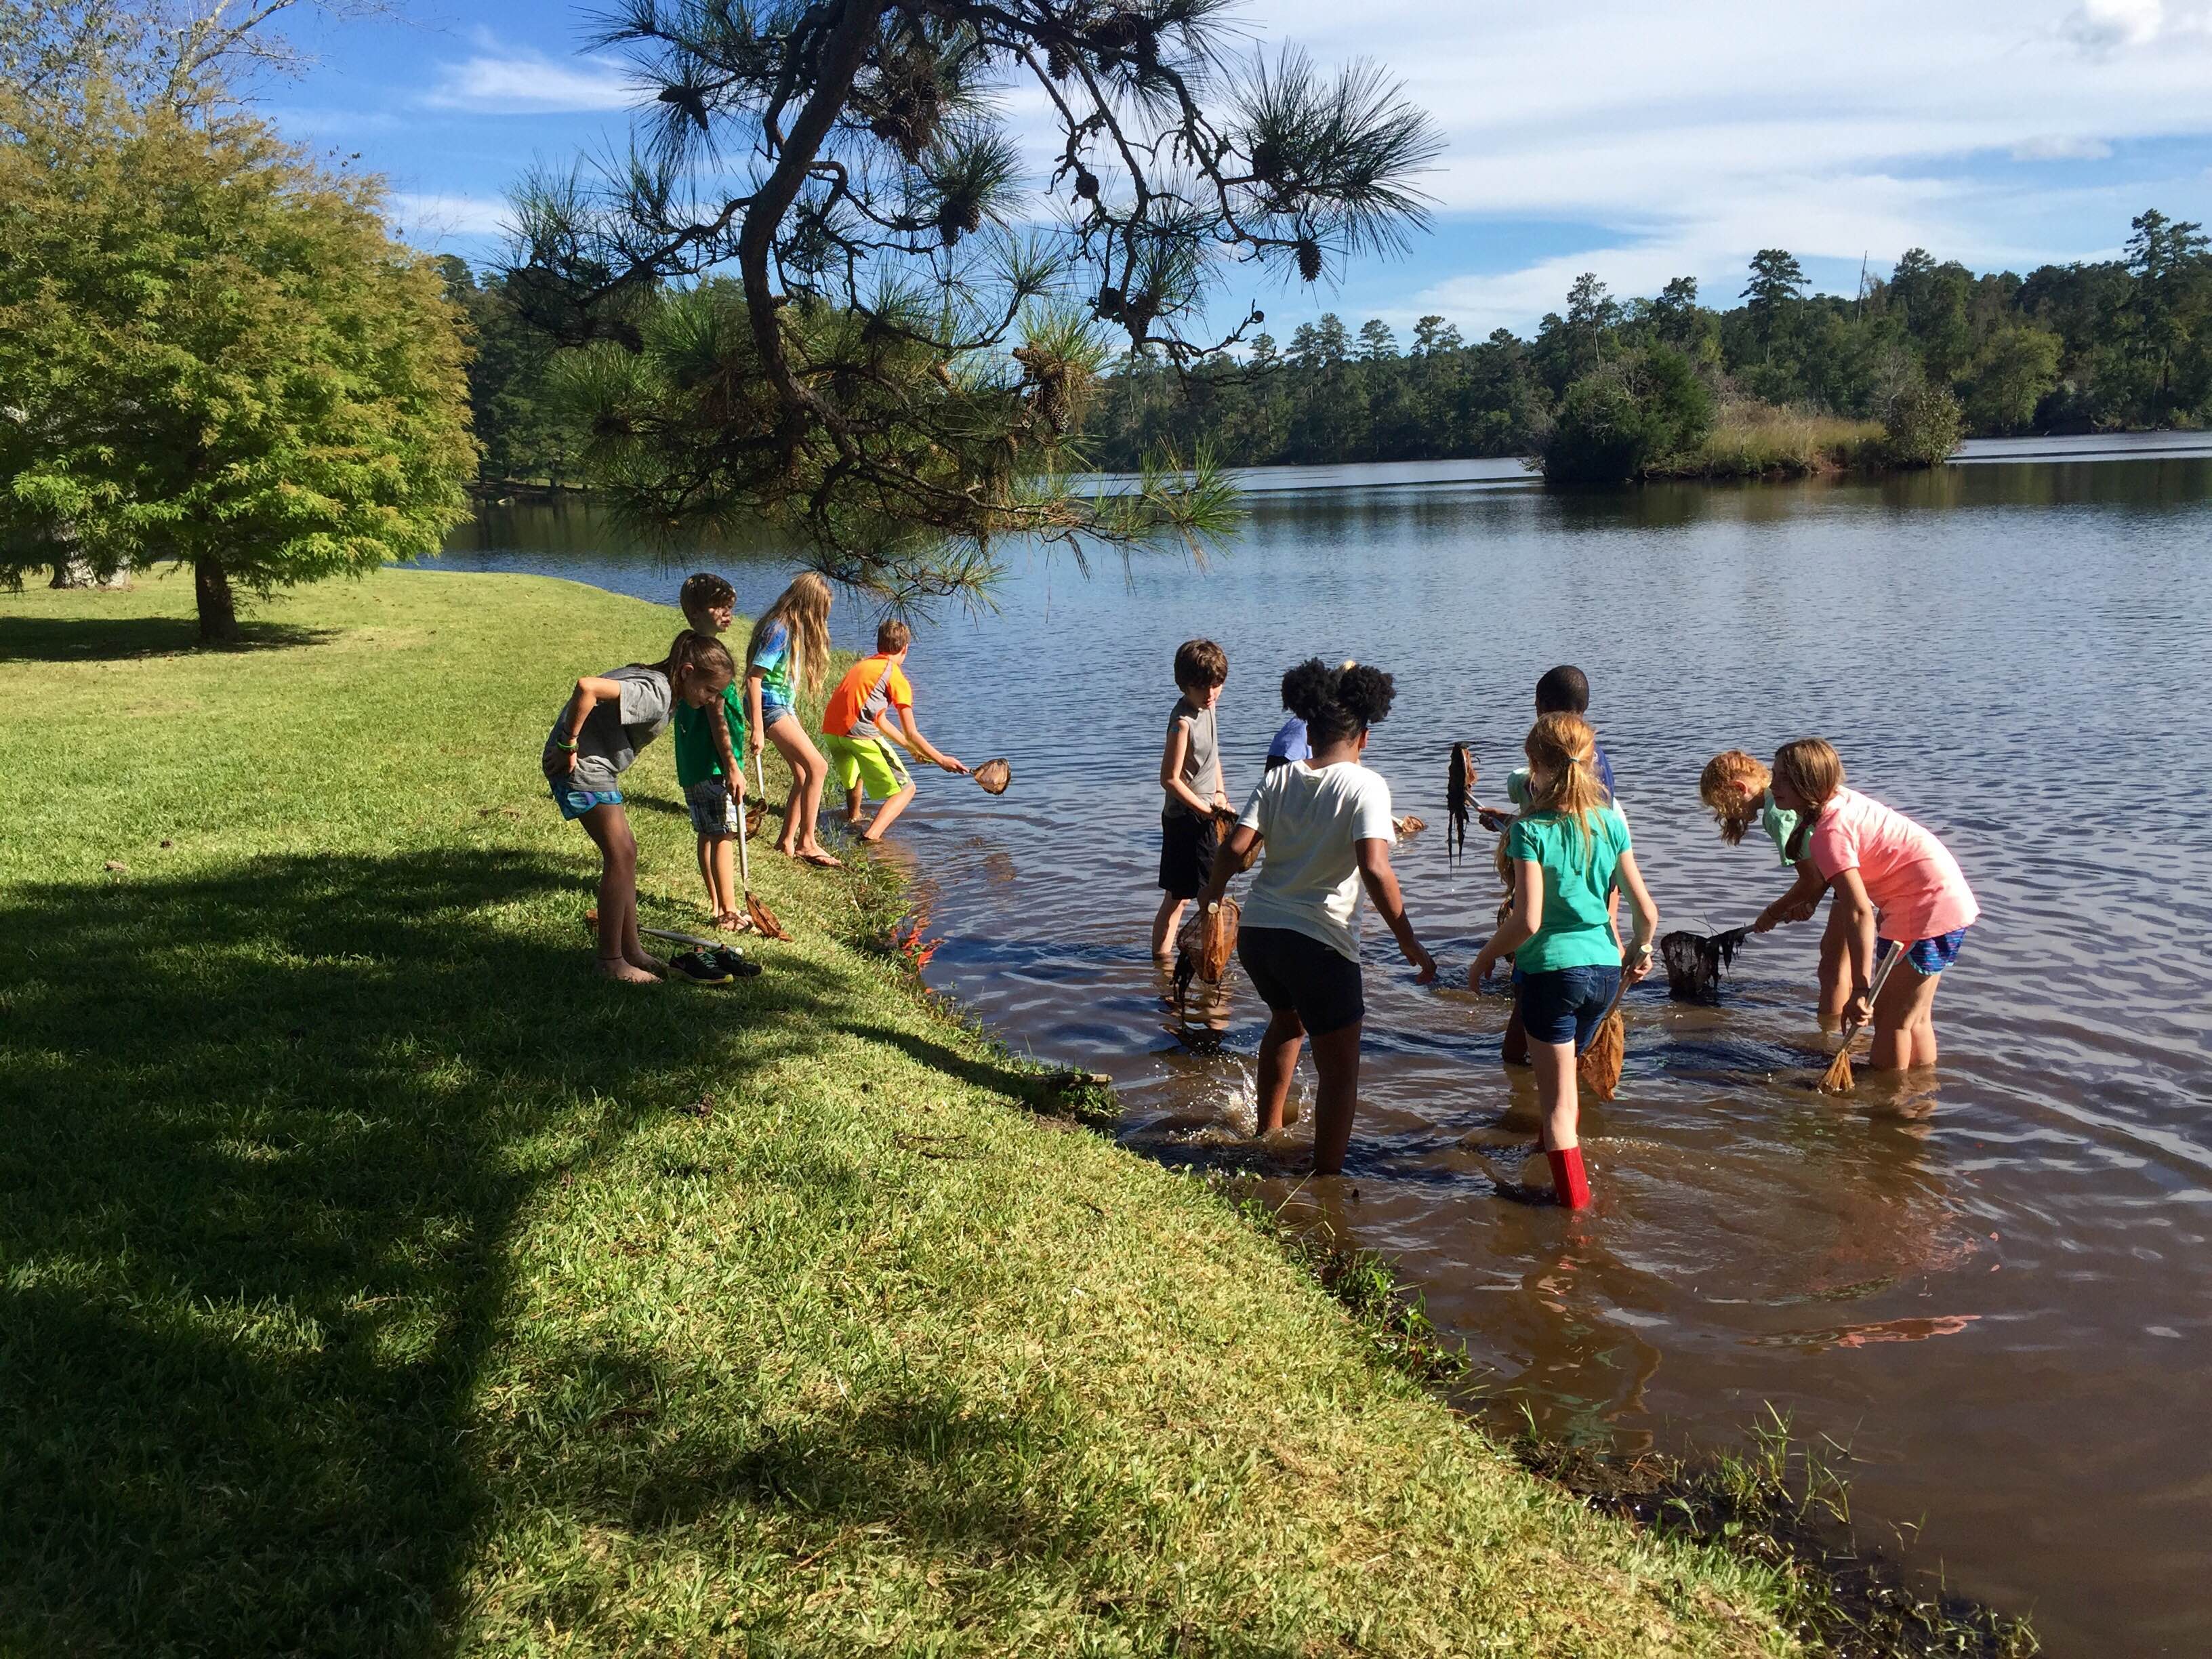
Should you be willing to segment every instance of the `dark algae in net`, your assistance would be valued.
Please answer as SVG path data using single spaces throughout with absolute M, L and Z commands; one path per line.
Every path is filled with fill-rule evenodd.
M 1716 1002 L 1719 1000 L 1719 983 L 1723 969 L 1729 966 L 1752 931 L 1747 926 L 1705 937 L 1686 930 L 1667 933 L 1659 942 L 1659 953 L 1668 975 L 1670 998 L 1679 1000 Z

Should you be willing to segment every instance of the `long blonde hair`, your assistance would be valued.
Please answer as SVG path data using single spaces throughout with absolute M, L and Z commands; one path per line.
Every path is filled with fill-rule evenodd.
M 748 669 L 757 659 L 770 629 L 780 622 L 788 629 L 790 678 L 795 689 L 805 693 L 817 690 L 826 673 L 830 653 L 828 619 L 834 595 L 828 581 L 817 572 L 805 571 L 796 576 L 779 598 L 757 617 L 749 638 L 746 653 Z
M 1559 711 L 1540 716 L 1531 728 L 1523 744 L 1531 769 L 1527 800 L 1532 811 L 1557 813 L 1573 819 L 1583 840 L 1585 863 L 1594 855 L 1596 838 L 1589 817 L 1593 811 L 1611 804 L 1611 798 L 1595 770 L 1595 743 L 1594 730 L 1581 716 Z M 1549 775 L 1540 787 L 1537 773 Z
M 1705 766 L 1699 780 L 1699 796 L 1717 823 L 1724 843 L 1738 845 L 1759 812 L 1772 781 L 1767 768 L 1746 750 L 1730 749 L 1716 756 Z

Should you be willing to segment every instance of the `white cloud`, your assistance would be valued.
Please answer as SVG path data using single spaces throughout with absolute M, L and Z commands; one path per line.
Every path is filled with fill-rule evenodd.
M 2166 21 L 2162 0 L 2087 0 L 2061 21 L 2061 32 L 2077 45 L 2092 53 L 2103 53 L 2148 44 L 2158 37 Z
M 2100 139 L 2079 136 L 2043 135 L 2014 144 L 2009 154 L 2015 161 L 2036 161 L 2108 159 L 2113 153 L 2112 145 Z
M 443 66 L 437 86 L 426 98 L 433 106 L 485 113 L 534 113 L 614 111 L 639 103 L 641 94 L 633 78 L 619 65 L 586 58 L 564 64 L 527 51 L 501 51 L 487 41 L 485 51 L 459 64 Z
M 415 246 L 430 246 L 455 237 L 479 239 L 503 235 L 510 229 L 511 210 L 503 199 L 460 194 L 402 191 L 391 195 L 387 214 L 397 233 Z

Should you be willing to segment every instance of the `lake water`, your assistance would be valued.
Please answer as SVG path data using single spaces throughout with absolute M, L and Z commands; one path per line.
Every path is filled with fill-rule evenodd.
M 1547 497 L 1509 461 L 1320 470 L 1256 477 L 1243 535 L 1203 571 L 1164 556 L 1082 578 L 1064 558 L 1017 562 L 991 614 L 924 629 L 908 665 L 925 731 L 967 761 L 1008 756 L 1016 781 L 1000 799 L 933 771 L 896 835 L 941 942 L 928 973 L 1019 1048 L 1111 1073 L 1127 1104 L 1125 1139 L 1160 1158 L 1262 1169 L 1270 1194 L 1313 1225 L 1390 1255 L 1482 1365 L 1489 1411 L 1627 1449 L 1729 1446 L 1771 1402 L 1803 1434 L 1841 1443 L 1862 1534 L 1997 1607 L 2030 1613 L 2052 1652 L 2212 1651 L 2212 1598 L 2202 1579 L 2212 1525 L 2212 448 L 2165 437 L 1974 446 L 1966 465 L 1903 479 Z M 1721 846 L 1694 794 L 1707 756 L 1818 732 L 1838 744 L 1855 785 L 1921 818 L 1957 853 L 1984 910 L 1939 1000 L 1940 1073 L 1832 1100 L 1810 1088 L 1826 1047 L 1811 1012 L 1818 923 L 1753 941 L 1714 1009 L 1669 1004 L 1661 975 L 1628 998 L 1629 1058 L 1619 1100 L 1583 1109 L 1595 1209 L 1581 1218 L 1501 1198 L 1534 1143 L 1534 1082 L 1497 1063 L 1504 1003 L 1458 988 L 1419 989 L 1371 921 L 1363 1101 L 1345 1178 L 1316 1184 L 1287 1174 L 1308 1124 L 1271 1149 L 1248 1139 L 1260 1006 L 1239 986 L 1226 1053 L 1197 1056 L 1170 1042 L 1147 948 L 1173 647 L 1197 633 L 1222 641 L 1232 664 L 1220 717 L 1231 795 L 1242 799 L 1277 723 L 1279 673 L 1304 656 L 1357 657 L 1393 672 L 1401 696 L 1369 761 L 1432 827 L 1397 854 L 1413 924 L 1460 986 L 1497 898 L 1486 842 L 1458 868 L 1445 861 L 1442 803 L 1448 745 L 1468 741 L 1494 796 L 1529 721 L 1534 678 L 1556 661 L 1582 665 L 1665 928 L 1747 921 L 1788 880 L 1765 852 Z M 456 538 L 449 568 L 545 570 L 668 601 L 681 574 L 580 509 L 507 508 Z M 714 555 L 750 610 L 781 585 L 783 564 Z M 837 639 L 860 645 L 870 621 L 841 601 Z

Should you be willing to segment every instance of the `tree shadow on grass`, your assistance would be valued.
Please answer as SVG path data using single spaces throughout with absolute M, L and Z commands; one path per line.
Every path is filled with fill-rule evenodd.
M 0 1650 L 398 1653 L 437 1650 L 486 1498 L 465 1449 L 469 1404 L 507 1296 L 505 1246 L 521 1207 L 566 1158 L 593 1156 L 728 1072 L 714 1022 L 690 987 L 634 991 L 592 979 L 583 947 L 553 949 L 528 912 L 574 898 L 574 871 L 537 854 L 464 850 L 386 858 L 278 856 L 179 880 L 16 888 L 0 898 Z M 828 975 L 797 963 L 743 987 L 755 1020 L 793 1028 L 826 1018 Z M 582 1122 L 594 1137 L 580 1153 L 556 1131 Z
M 0 661 L 74 662 L 301 648 L 318 645 L 337 637 L 340 630 L 272 622 L 242 621 L 239 641 L 212 647 L 200 642 L 196 621 L 186 617 L 0 616 Z

